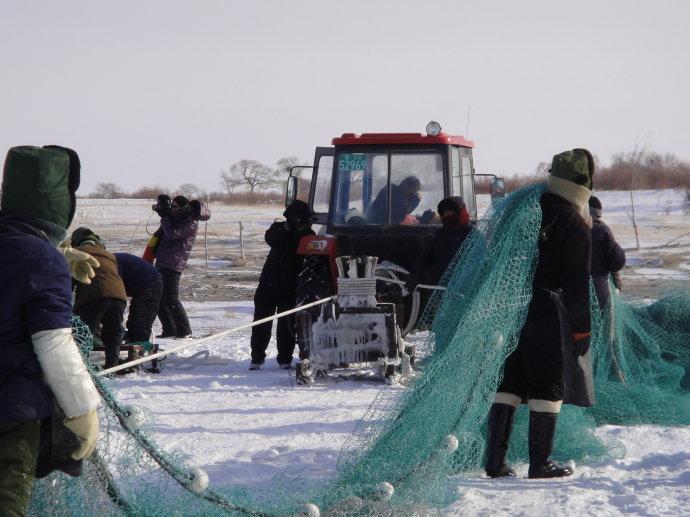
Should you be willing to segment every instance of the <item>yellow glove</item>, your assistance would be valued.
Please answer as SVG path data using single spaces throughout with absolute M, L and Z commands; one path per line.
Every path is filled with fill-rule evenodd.
M 61 247 L 60 250 L 63 254 L 68 264 L 71 276 L 76 280 L 84 284 L 90 284 L 92 279 L 95 275 L 94 268 L 98 268 L 100 265 L 96 259 L 87 253 L 81 251 L 70 247 Z
M 88 458 L 92 453 L 95 448 L 99 435 L 99 425 L 97 413 L 94 411 L 85 415 L 72 418 L 66 418 L 63 424 L 78 436 L 80 443 L 80 447 L 70 454 L 74 460 L 79 460 L 83 458 Z

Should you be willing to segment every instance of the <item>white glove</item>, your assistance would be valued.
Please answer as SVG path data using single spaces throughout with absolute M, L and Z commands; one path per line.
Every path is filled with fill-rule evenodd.
M 99 435 L 99 424 L 96 412 L 94 411 L 82 416 L 71 418 L 66 418 L 63 424 L 78 436 L 81 446 L 71 453 L 71 457 L 75 460 L 79 460 L 83 458 L 88 458 L 92 453 L 95 448 Z
M 87 253 L 75 249 L 70 247 L 60 247 L 59 249 L 62 253 L 68 263 L 70 274 L 74 279 L 84 284 L 90 284 L 92 279 L 95 275 L 94 268 L 98 268 L 100 265 L 97 259 Z
M 68 418 L 79 417 L 95 411 L 100 402 L 100 396 L 86 367 L 72 335 L 71 327 L 37 332 L 32 335 L 33 349 L 37 356 L 46 382 L 50 388 L 58 403 Z

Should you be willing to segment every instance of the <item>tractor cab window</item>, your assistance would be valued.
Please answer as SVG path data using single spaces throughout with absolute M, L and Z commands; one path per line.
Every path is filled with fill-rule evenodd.
M 337 155 L 336 193 L 335 206 L 333 212 L 333 225 L 380 225 L 385 223 L 385 217 L 387 209 L 387 199 L 384 194 L 382 202 L 377 203 L 380 210 L 373 210 L 374 198 L 381 189 L 385 192 L 386 188 L 388 172 L 388 153 L 361 152 L 348 152 Z
M 444 166 L 442 153 L 404 153 L 392 153 L 391 158 L 390 213 L 390 224 L 397 225 L 436 225 L 441 223 L 436 211 L 437 205 L 444 197 Z

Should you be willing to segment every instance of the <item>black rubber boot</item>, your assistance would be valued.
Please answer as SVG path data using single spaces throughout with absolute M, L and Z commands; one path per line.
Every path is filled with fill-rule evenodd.
M 528 474 L 529 478 L 552 478 L 569 476 L 573 474 L 573 469 L 569 467 L 561 467 L 549 459 L 553 446 L 554 439 L 558 414 L 555 413 L 530 411 L 530 415 L 528 444 L 529 448 L 530 464 Z
M 515 476 L 515 471 L 506 464 L 505 459 L 509 440 L 512 430 L 515 411 L 516 407 L 506 404 L 498 403 L 494 403 L 491 407 L 488 418 L 487 429 L 487 458 L 485 469 L 488 476 L 492 478 Z

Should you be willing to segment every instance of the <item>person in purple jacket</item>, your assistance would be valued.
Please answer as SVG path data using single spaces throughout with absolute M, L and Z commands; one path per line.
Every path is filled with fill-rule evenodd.
M 165 201 L 166 196 L 160 196 L 157 204 L 153 208 L 161 217 L 160 227 L 154 234 L 160 239 L 154 253 L 156 266 L 162 278 L 162 294 L 158 314 L 162 327 L 160 338 L 184 338 L 192 336 L 192 332 L 186 312 L 179 298 L 179 285 L 181 274 L 185 268 L 197 235 L 199 219 L 203 221 L 210 219 L 210 213 L 206 205 L 196 200 L 190 201 L 182 195 L 174 197 L 169 203 Z
M 604 309 L 610 304 L 610 289 L 608 280 L 610 274 L 616 287 L 620 289 L 620 278 L 617 273 L 624 267 L 626 260 L 625 252 L 617 242 L 610 229 L 602 219 L 602 203 L 596 196 L 591 196 L 589 200 L 589 211 L 593 222 L 592 229 L 591 274 L 600 308 Z
M 121 252 L 115 254 L 119 274 L 124 284 L 126 293 L 130 299 L 128 315 L 126 323 L 126 340 L 131 343 L 145 342 L 150 340 L 152 326 L 158 313 L 163 288 L 161 277 L 157 269 L 143 259 L 128 253 Z

